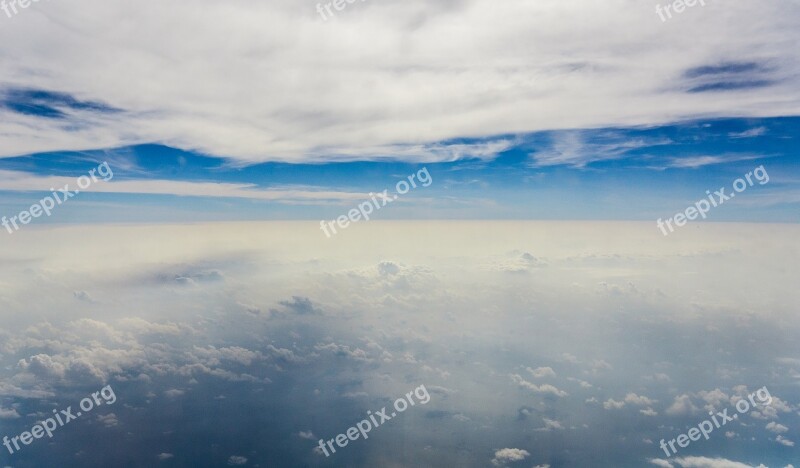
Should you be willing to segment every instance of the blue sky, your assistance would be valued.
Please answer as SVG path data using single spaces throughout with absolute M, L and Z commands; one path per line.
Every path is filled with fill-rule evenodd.
M 373 192 L 381 192 L 422 167 L 427 167 L 434 181 L 429 187 L 421 186 L 401 198 L 401 203 L 380 212 L 376 219 L 453 219 L 652 220 L 669 217 L 705 195 L 705 191 L 728 187 L 738 178 L 762 165 L 770 176 L 768 184 L 756 184 L 742 197 L 716 209 L 710 216 L 710 221 L 797 222 L 800 199 L 800 166 L 797 161 L 799 117 L 700 120 L 648 127 L 550 131 L 440 142 L 440 148 L 493 145 L 500 151 L 446 162 L 419 163 L 382 161 L 378 153 L 373 161 L 298 163 L 270 162 L 245 164 L 234 159 L 211 156 L 153 144 L 112 149 L 46 153 L 0 159 L 0 171 L 7 171 L 4 180 L 23 172 L 30 177 L 27 191 L 5 189 L 0 206 L 8 215 L 21 211 L 48 194 L 49 184 L 43 180 L 37 185 L 37 177 L 57 176 L 74 179 L 106 160 L 114 171 L 114 180 L 99 184 L 109 187 L 127 181 L 120 193 L 84 193 L 41 222 L 63 223 L 85 222 L 333 219 Z M 229 184 L 242 186 L 233 196 L 222 196 L 212 188 Z M 255 192 L 276 191 L 275 199 L 258 199 Z M 167 182 L 154 191 L 144 181 Z M 297 191 L 314 195 L 311 199 L 297 199 Z M 207 192 L 194 184 L 212 184 Z M 194 188 L 191 195 L 181 195 L 187 187 Z

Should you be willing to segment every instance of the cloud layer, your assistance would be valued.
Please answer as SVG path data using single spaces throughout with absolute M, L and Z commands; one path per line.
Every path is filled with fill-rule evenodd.
M 116 147 L 149 141 L 241 160 L 323 161 L 360 159 L 447 160 L 466 156 L 486 158 L 509 144 L 505 137 L 468 145 L 453 138 L 504 135 L 548 129 L 650 124 L 700 116 L 768 116 L 798 114 L 798 2 L 785 0 L 755 4 L 748 2 L 711 2 L 662 24 L 651 4 L 628 0 L 586 4 L 580 0 L 510 1 L 472 0 L 395 0 L 358 2 L 326 22 L 316 13 L 316 1 L 278 0 L 259 5 L 244 0 L 169 2 L 143 7 L 118 0 L 78 0 L 69 3 L 39 2 L 12 18 L 2 17 L 0 68 L 0 134 L 5 142 L 0 152 L 4 156 L 44 151 Z
M 119 400 L 112 411 L 75 423 L 47 444 L 31 445 L 22 453 L 33 465 L 58 456 L 62 466 L 169 463 L 304 466 L 406 466 L 409 459 L 421 466 L 643 466 L 704 467 L 785 466 L 792 458 L 798 428 L 800 362 L 791 352 L 797 332 L 795 278 L 785 273 L 797 265 L 796 227 L 705 224 L 679 238 L 663 238 L 647 223 L 414 222 L 370 223 L 339 238 L 334 248 L 312 222 L 147 226 L 80 226 L 31 230 L 0 244 L 0 416 L 7 434 L 20 433 L 53 408 L 70 406 L 103 383 L 112 384 Z M 690 447 L 694 458 L 682 453 L 665 462 L 658 441 L 672 438 L 765 385 L 770 390 L 773 403 L 753 409 Z M 406 411 L 329 459 L 314 450 L 320 438 L 330 439 L 420 384 L 430 390 L 430 403 Z M 535 268 L 507 268 L 522 259 L 537 258 Z

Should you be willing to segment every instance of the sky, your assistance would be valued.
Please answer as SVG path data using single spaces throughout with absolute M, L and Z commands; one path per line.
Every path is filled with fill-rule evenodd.
M 800 0 L 698 0 L 691 6 L 636 0 L 330 0 L 175 0 L 153 4 L 106 0 L 0 1 L 0 436 L 0 468 L 145 466 L 574 468 L 795 468 L 800 465 L 800 361 L 797 276 L 800 205 Z M 54 433 L 25 444 L 25 432 L 70 408 L 81 413 Z M 343 446 L 336 438 L 386 408 L 391 417 L 364 436 Z M 738 417 L 683 447 L 681 437 L 725 410 Z M 415 404 L 400 412 L 398 397 Z
M 375 215 L 377 219 L 436 219 L 653 220 L 669 217 L 721 187 L 731 187 L 734 181 L 761 166 L 766 175 L 741 196 L 718 208 L 708 217 L 712 221 L 797 222 L 800 199 L 797 132 L 800 120 L 789 116 L 764 119 L 724 119 L 684 122 L 654 127 L 560 130 L 508 136 L 482 144 L 496 148 L 497 154 L 439 162 L 367 161 L 312 163 L 265 162 L 245 165 L 223 158 L 152 144 L 117 149 L 46 153 L 0 159 L 0 188 L 6 192 L 0 206 L 10 217 L 50 194 L 48 189 L 69 184 L 76 189 L 76 179 L 104 161 L 108 164 L 114 178 L 94 184 L 62 208 L 36 223 L 212 221 L 333 219 L 384 188 L 396 194 L 396 183 L 425 168 L 431 179 L 427 186 L 420 185 L 398 198 L 399 203 Z M 449 145 L 477 145 L 482 143 L 462 139 Z
M 797 1 L 775 0 L 754 7 L 751 2 L 706 2 L 662 22 L 653 4 L 624 0 L 592 4 L 577 1 L 497 2 L 473 0 L 356 2 L 324 20 L 313 2 L 204 1 L 140 7 L 116 1 L 42 2 L 2 19 L 0 87 L 0 209 L 14 215 L 45 195 L 52 185 L 41 177 L 76 178 L 106 160 L 116 178 L 71 201 L 72 206 L 36 223 L 334 219 L 371 192 L 380 192 L 425 166 L 436 182 L 406 195 L 380 219 L 548 219 L 653 220 L 671 215 L 761 165 L 770 175 L 770 182 L 712 213 L 715 221 L 797 222 L 797 128 L 798 91 Z

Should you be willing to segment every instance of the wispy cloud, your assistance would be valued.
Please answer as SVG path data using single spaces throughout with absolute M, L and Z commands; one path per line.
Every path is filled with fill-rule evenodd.
M 760 159 L 770 157 L 766 155 L 752 154 L 723 154 L 721 155 L 706 155 L 698 156 L 676 157 L 669 159 L 665 166 L 658 168 L 698 168 L 710 165 L 729 163 L 733 162 Z
M 581 168 L 593 162 L 621 159 L 627 157 L 630 152 L 643 148 L 670 144 L 671 140 L 664 138 L 631 137 L 622 133 L 606 131 L 565 131 L 563 132 L 554 132 L 551 136 L 550 144 L 543 149 L 530 154 L 534 167 L 564 165 Z
M 115 180 L 94 184 L 88 191 L 101 193 L 140 194 L 255 199 L 301 204 L 305 202 L 314 203 L 324 201 L 340 202 L 362 200 L 369 196 L 365 193 L 336 191 L 331 190 L 291 189 L 264 189 L 252 184 L 243 184 L 208 182 L 195 182 L 164 180 Z M 47 192 L 51 188 L 58 189 L 69 183 L 72 189 L 76 188 L 75 177 L 49 176 L 42 176 L 16 171 L 0 171 L 0 190 L 23 192 Z

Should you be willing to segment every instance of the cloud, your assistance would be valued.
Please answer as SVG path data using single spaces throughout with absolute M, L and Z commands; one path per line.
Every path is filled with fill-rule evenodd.
M 359 348 L 352 348 L 348 345 L 342 345 L 334 343 L 328 343 L 324 344 L 317 344 L 314 348 L 316 351 L 328 353 L 335 356 L 344 357 L 358 361 L 367 362 L 371 360 L 367 352 Z
M 645 396 L 641 396 L 634 393 L 628 393 L 623 401 L 617 401 L 610 399 L 603 403 L 603 407 L 606 409 L 621 409 L 627 404 L 638 406 L 650 406 L 657 402 L 657 400 L 653 400 Z M 654 410 L 650 409 L 646 411 L 641 411 L 646 415 Z
M 625 402 L 623 401 L 616 401 L 612 399 L 610 399 L 603 403 L 603 407 L 608 410 L 609 409 L 621 409 L 625 406 Z
M 247 464 L 248 460 L 246 457 L 240 456 L 234 456 L 230 456 L 228 460 L 228 465 L 233 466 L 239 466 Z
M 11 408 L 5 409 L 7 408 L 0 407 L 0 419 L 16 419 L 20 417 L 20 416 L 15 408 Z
M 612 160 L 624 158 L 632 151 L 645 148 L 669 144 L 671 140 L 640 138 L 633 139 L 629 136 L 608 131 L 577 130 L 552 133 L 550 141 L 550 145 L 530 155 L 534 162 L 535 167 L 566 165 L 581 168 L 592 162 Z
M 771 422 L 767 424 L 765 428 L 769 431 L 777 434 L 781 434 L 789 431 L 788 427 L 785 426 L 781 424 L 775 422 Z
M 726 404 L 730 401 L 730 396 L 718 388 L 711 391 L 701 391 L 697 394 L 701 399 L 707 403 L 704 407 L 707 411 L 711 411 L 722 408 Z
M 795 443 L 791 440 L 787 439 L 780 435 L 778 435 L 775 440 L 779 443 L 785 446 L 790 447 L 794 447 Z
M 642 415 L 653 417 L 658 415 L 658 412 L 651 408 L 647 408 L 639 411 Z
M 694 457 L 683 457 L 672 460 L 673 462 L 684 468 L 768 468 L 762 464 L 755 467 L 750 465 L 726 459 L 720 458 Z
M 95 0 L 77 0 L 67 5 L 47 3 L 14 18 L 0 33 L 0 42 L 16 45 L 0 66 L 0 83 L 4 83 L 0 122 L 3 155 L 110 147 L 156 142 L 244 161 L 283 160 L 292 162 L 353 159 L 450 160 L 461 157 L 489 157 L 504 149 L 503 139 L 463 143 L 465 137 L 481 138 L 557 128 L 584 129 L 614 124 L 644 125 L 696 116 L 797 115 L 797 59 L 790 47 L 760 47 L 779 38 L 787 44 L 798 38 L 796 10 L 777 2 L 754 8 L 712 6 L 688 13 L 654 34 L 655 13 L 633 0 L 588 5 L 580 0 L 553 2 L 458 0 L 431 3 L 418 0 L 390 0 L 343 13 L 324 23 L 311 4 L 280 0 L 264 4 L 199 0 L 188 16 L 184 4 L 166 4 L 157 9 L 140 8 L 115 0 L 98 7 Z M 583 164 L 593 156 L 571 156 L 568 149 L 543 158 L 541 163 Z M 137 30 L 117 29 L 113 41 L 106 41 L 108 24 L 137 23 Z M 235 35 L 235 41 L 217 41 L 221 35 Z M 39 46 L 45 38 L 50 48 L 45 54 Z M 180 38 L 197 36 L 190 47 Z M 592 41 L 574 33 L 579 27 Z
M 740 132 L 735 132 L 729 133 L 729 138 L 752 138 L 765 135 L 767 132 L 767 128 L 763 126 L 760 126 Z
M 673 466 L 669 461 L 661 459 L 651 459 L 648 461 L 652 464 L 662 468 L 674 468 L 674 464 Z
M 505 466 L 506 463 L 521 461 L 530 456 L 530 453 L 526 450 L 514 448 L 506 448 L 495 451 L 494 457 L 491 461 L 494 466 Z
M 564 430 L 564 426 L 559 421 L 546 418 L 542 418 L 545 424 L 546 425 L 542 428 L 536 430 L 538 431 Z
M 723 154 L 721 155 L 685 156 L 672 158 L 667 162 L 665 167 L 674 168 L 684 168 L 695 169 L 711 165 L 721 164 L 760 159 L 766 156 L 762 154 Z
M 548 384 L 538 385 L 534 384 L 523 379 L 520 375 L 516 374 L 511 375 L 512 380 L 520 386 L 536 393 L 540 393 L 552 395 L 558 397 L 562 397 L 567 396 L 567 392 L 561 390 L 553 386 Z
M 99 193 L 142 194 L 226 198 L 235 198 L 263 200 L 295 204 L 326 202 L 340 202 L 361 201 L 368 198 L 368 193 L 343 192 L 328 190 L 280 189 L 264 189 L 252 184 L 242 184 L 211 182 L 194 182 L 148 179 L 139 180 L 114 180 L 94 184 L 84 191 Z M 0 170 L 0 190 L 9 191 L 46 191 L 52 187 L 61 188 L 68 184 L 73 190 L 76 185 L 76 177 L 48 176 L 41 176 L 19 171 Z
M 797 294 L 788 275 L 798 256 L 785 248 L 797 236 L 792 226 L 710 226 L 672 246 L 652 241 L 652 226 L 629 223 L 514 223 L 509 229 L 482 223 L 426 223 L 424 235 L 448 241 L 419 243 L 420 223 L 371 224 L 338 249 L 304 238 L 315 226 L 263 223 L 175 226 L 74 226 L 42 229 L 0 245 L 0 295 L 6 315 L 0 333 L 0 391 L 27 395 L 2 396 L 2 407 L 16 409 L 23 416 L 75 404 L 86 394 L 84 381 L 71 380 L 73 362 L 76 375 L 106 375 L 124 404 L 113 408 L 119 426 L 107 436 L 123 438 L 130 457 L 144 466 L 162 452 L 186 458 L 186 447 L 164 431 L 205 421 L 203 409 L 212 401 L 220 420 L 207 430 L 219 436 L 218 464 L 225 465 L 229 453 L 247 456 L 249 465 L 264 464 L 260 457 L 267 452 L 280 459 L 309 456 L 315 441 L 299 436 L 342 431 L 324 421 L 348 421 L 387 405 L 424 382 L 433 406 L 411 408 L 384 430 L 404 433 L 411 451 L 393 453 L 393 434 L 375 438 L 368 466 L 402 465 L 401 457 L 425 458 L 433 448 L 472 427 L 494 428 L 493 440 L 467 434 L 460 453 L 440 452 L 437 465 L 479 467 L 491 460 L 498 447 L 524 448 L 553 437 L 573 445 L 570 456 L 576 466 L 605 466 L 592 448 L 601 442 L 616 458 L 612 463 L 639 466 L 658 453 L 642 439 L 658 440 L 667 428 L 696 425 L 707 412 L 662 421 L 645 415 L 652 409 L 660 414 L 683 396 L 698 409 L 749 391 L 716 386 L 721 382 L 770 382 L 785 394 L 773 397 L 780 423 L 798 397 L 791 372 L 772 373 L 777 355 L 789 348 L 798 322 L 791 307 Z M 545 255 L 551 267 L 546 275 L 515 276 L 482 267 L 511 251 L 533 251 Z M 153 271 L 191 272 L 213 270 L 225 279 L 191 289 L 151 280 Z M 287 312 L 281 318 L 250 314 L 239 305 L 301 305 L 308 300 L 325 315 L 305 316 Z M 593 293 L 598 280 L 611 277 L 636 278 L 637 297 L 600 297 Z M 759 440 L 785 451 L 774 432 L 764 439 L 768 419 L 759 425 L 735 426 L 739 441 Z M 743 361 L 731 336 L 756 329 L 762 351 Z M 566 378 L 607 367 L 606 360 L 615 368 L 592 377 L 589 390 Z M 549 462 L 548 454 L 530 450 L 528 458 L 503 464 L 524 467 Z M 73 291 L 90 290 L 99 301 L 90 305 L 72 300 Z M 740 460 L 758 461 L 758 446 L 744 446 Z M 686 362 L 700 368 L 712 366 L 727 373 L 689 373 Z M 606 412 L 600 405 L 611 397 L 626 409 Z M 770 265 L 757 280 L 738 274 Z M 756 309 L 765 299 L 753 289 L 769 291 L 771 308 Z M 74 440 L 91 440 L 78 424 Z M 570 396 L 557 387 L 559 378 L 571 386 Z M 596 406 L 583 403 L 588 397 L 604 396 Z M 92 416 L 86 430 L 105 426 Z M 147 451 L 153 437 L 167 444 Z M 556 378 L 539 365 L 559 367 Z M 655 377 L 655 372 L 669 373 L 671 383 Z M 185 396 L 165 397 L 170 390 L 186 391 Z M 661 337 L 646 347 L 640 337 Z M 32 450 L 32 463 L 39 467 L 41 458 Z M 711 341 L 720 352 L 704 353 Z M 251 418 L 258 431 L 240 423 Z M 705 274 L 679 275 L 679 271 L 697 271 Z M 25 401 L 35 391 L 46 395 Z
M 667 414 L 671 416 L 685 415 L 694 413 L 699 409 L 694 405 L 690 396 L 686 394 L 683 395 L 676 396 L 673 403 L 665 412 Z
M 167 460 L 173 458 L 174 458 L 174 454 L 170 453 L 161 453 L 156 457 L 160 460 Z

